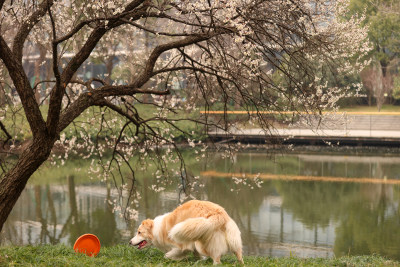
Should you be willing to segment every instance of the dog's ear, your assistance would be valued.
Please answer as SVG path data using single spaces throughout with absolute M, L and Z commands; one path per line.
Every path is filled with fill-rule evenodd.
M 150 219 L 147 219 L 143 221 L 142 224 L 148 231 L 148 234 L 151 239 L 153 239 L 153 235 L 152 230 L 154 225 L 154 221 Z
M 154 224 L 153 220 L 149 219 L 147 219 L 142 222 L 143 226 L 145 226 L 147 229 L 152 230 Z

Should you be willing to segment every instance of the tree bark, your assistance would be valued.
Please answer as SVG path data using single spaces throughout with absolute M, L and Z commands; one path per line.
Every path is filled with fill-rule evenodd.
M 27 182 L 31 176 L 49 156 L 55 140 L 54 138 L 50 138 L 43 136 L 43 137 L 34 139 L 25 151 L 21 155 L 17 163 L 4 177 L 0 182 L 0 234 L 4 224 L 25 187 Z

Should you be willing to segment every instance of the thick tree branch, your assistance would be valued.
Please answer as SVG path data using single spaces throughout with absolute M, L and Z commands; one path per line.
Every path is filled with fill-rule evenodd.
M 53 136 L 55 133 L 57 128 L 57 124 L 59 117 L 59 112 L 61 105 L 62 99 L 65 91 L 66 85 L 61 83 L 61 78 L 60 73 L 58 67 L 58 52 L 56 40 L 57 39 L 56 28 L 54 20 L 51 12 L 51 8 L 52 7 L 48 6 L 48 11 L 51 23 L 53 39 L 52 44 L 53 68 L 53 72 L 56 79 L 56 82 L 54 87 L 50 94 L 50 100 L 48 116 L 47 125 L 48 130 L 50 135 Z
M 32 29 L 40 20 L 46 13 L 48 6 L 52 6 L 54 1 L 52 0 L 45 0 L 39 5 L 37 10 L 26 20 L 23 22 L 18 31 L 14 39 L 13 45 L 13 49 L 12 49 L 15 56 L 18 61 L 22 61 L 22 54 L 24 43 L 29 34 Z
M 150 3 L 150 1 L 148 0 L 133 0 L 135 1 L 131 1 L 126 7 L 124 11 L 124 13 L 127 12 L 131 11 L 138 7 L 142 4 L 146 5 L 147 7 Z
M 63 92 L 66 86 L 70 81 L 77 70 L 90 55 L 102 37 L 111 29 L 119 26 L 123 24 L 118 17 L 110 20 L 107 26 L 105 24 L 94 29 L 78 53 L 71 59 L 61 75 L 60 80 L 60 87 L 55 86 L 50 97 L 50 103 L 47 122 L 46 121 L 47 126 L 52 134 L 57 132 L 57 126 L 60 114 Z M 145 1 L 141 0 L 136 0 L 129 3 L 123 12 L 123 14 L 130 12 L 129 17 L 134 20 L 141 18 L 145 13 L 145 7 L 144 7 L 136 12 L 133 12 L 135 8 L 141 5 Z M 58 44 L 59 40 L 55 39 L 53 41 L 53 46 Z
M 48 11 L 51 23 L 52 29 L 53 40 L 52 43 L 53 68 L 53 72 L 56 79 L 56 88 L 58 88 L 60 84 L 60 73 L 58 67 L 58 53 L 56 39 L 57 39 L 55 22 L 52 15 L 51 11 L 51 7 L 49 4 L 48 9 Z
M 4 147 L 4 146 L 8 141 L 12 139 L 12 137 L 8 132 L 6 128 L 2 122 L 0 120 L 0 126 L 1 130 L 5 133 L 7 138 L 6 139 L 3 144 L 3 149 Z
M 157 60 L 161 54 L 169 50 L 186 46 L 199 42 L 207 40 L 218 34 L 200 34 L 195 36 L 191 36 L 180 40 L 160 45 L 154 48 L 149 57 L 145 65 L 145 69 L 139 76 L 137 80 L 137 87 L 141 87 L 144 83 L 148 81 L 148 80 L 153 74 L 154 67 Z
M 75 35 L 77 33 L 85 26 L 93 22 L 99 21 L 103 21 L 108 20 L 105 18 L 97 18 L 93 19 L 87 20 L 81 22 L 76 26 L 67 34 L 55 40 L 54 42 L 57 44 L 61 43 L 69 39 Z
M 103 25 L 98 27 L 93 31 L 80 50 L 70 61 L 61 75 L 59 88 L 56 85 L 56 90 L 53 89 L 53 91 L 50 97 L 50 102 L 47 122 L 46 123 L 51 134 L 58 132 L 58 127 L 57 125 L 60 117 L 60 113 L 63 94 L 66 86 L 70 81 L 77 70 L 90 55 L 102 37 L 110 30 L 125 23 L 120 21 L 118 15 L 116 18 L 110 19 L 108 25 Z M 140 0 L 129 2 L 122 14 L 129 14 L 129 18 L 133 20 L 139 19 L 146 14 L 146 6 L 143 6 L 133 13 L 134 9 L 140 6 L 140 5 L 146 1 Z M 55 38 L 55 46 L 57 42 Z
M 61 83 L 68 83 L 74 74 L 87 58 L 88 58 L 99 41 L 104 35 L 106 33 L 110 30 L 116 27 L 123 25 L 125 23 L 118 18 L 110 19 L 110 20 L 107 26 L 105 24 L 94 29 L 85 43 L 80 50 L 69 62 L 62 74 L 61 79 Z M 129 18 L 132 20 L 136 20 L 139 19 L 146 14 L 146 7 L 141 8 L 141 9 L 129 14 Z M 138 5 L 145 1 L 133 1 Z M 124 12 L 131 11 L 126 8 Z
M 150 55 L 143 72 L 133 84 L 127 85 L 113 86 L 107 85 L 87 94 L 81 95 L 75 102 L 70 105 L 70 107 L 61 114 L 60 122 L 56 131 L 59 133 L 71 123 L 82 112 L 89 107 L 109 96 L 120 96 L 138 94 L 147 94 L 166 95 L 170 93 L 169 91 L 162 91 L 146 90 L 140 89 L 154 74 L 153 69 L 158 58 L 162 53 L 171 49 L 178 48 L 186 46 L 209 39 L 218 34 L 217 32 L 213 34 L 191 36 L 180 40 L 157 46 Z
M 0 0 L 0 11 L 1 11 L 4 4 L 5 0 Z
M 110 23 L 109 27 L 107 27 L 105 25 L 97 27 L 91 34 L 83 46 L 77 54 L 71 59 L 61 75 L 61 84 L 60 88 L 65 89 L 66 84 L 68 84 L 72 78 L 74 74 L 83 63 L 90 55 L 100 40 L 111 28 L 119 26 L 121 22 Z M 50 96 L 50 103 L 48 116 L 47 123 L 47 127 L 50 127 L 56 132 L 58 122 L 61 108 L 62 98 L 63 94 L 55 93 Z M 137 15 L 138 19 L 142 15 Z
M 90 34 L 90 35 L 83 46 L 75 56 L 71 59 L 61 75 L 61 83 L 67 83 L 70 81 L 74 74 L 83 63 L 88 58 L 95 47 L 99 41 L 104 35 L 108 30 L 107 30 L 105 26 L 101 26 L 97 28 Z
M 16 58 L 12 53 L 10 49 L 5 41 L 1 35 L 0 38 L 0 57 L 4 63 L 6 67 L 16 89 L 18 93 L 28 121 L 34 138 L 37 137 L 39 133 L 45 131 L 45 123 L 35 98 L 34 92 L 31 87 L 28 78 L 25 73 L 22 64 Z
M 55 40 L 56 43 L 58 44 L 69 39 L 70 38 L 80 31 L 83 27 L 89 24 L 94 22 L 105 21 L 115 21 L 119 19 L 125 23 L 130 20 L 122 19 L 121 18 L 127 17 L 131 17 L 129 16 L 133 11 L 134 13 L 134 9 L 144 2 L 146 2 L 144 0 L 140 0 L 138 1 L 134 1 L 126 7 L 124 12 L 118 14 L 112 17 L 98 17 L 93 19 L 89 19 L 84 21 L 82 21 L 77 25 L 67 34 Z

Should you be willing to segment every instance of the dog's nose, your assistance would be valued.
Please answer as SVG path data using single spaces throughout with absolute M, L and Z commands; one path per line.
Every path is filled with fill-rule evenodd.
M 129 245 L 132 245 L 132 241 L 129 241 Z

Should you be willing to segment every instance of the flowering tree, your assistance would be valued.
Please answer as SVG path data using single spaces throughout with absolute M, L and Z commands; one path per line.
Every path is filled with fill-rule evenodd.
M 176 144 L 176 132 L 182 133 L 193 146 L 193 136 L 182 127 L 182 120 L 190 120 L 199 124 L 229 129 L 231 121 L 225 115 L 223 121 L 216 123 L 198 112 L 199 108 L 206 111 L 216 106 L 227 110 L 229 104 L 248 112 L 248 119 L 266 130 L 270 127 L 268 119 L 260 111 L 300 111 L 315 112 L 325 108 L 334 108 L 337 100 L 347 93 L 340 88 L 327 88 L 325 76 L 328 72 L 338 76 L 352 71 L 363 65 L 359 60 L 350 65 L 346 59 L 354 54 L 363 55 L 368 49 L 364 42 L 365 30 L 359 28 L 357 19 L 341 20 L 341 15 L 346 11 L 347 1 L 273 0 L 186 1 L 182 0 L 134 0 L 130 1 L 114 0 L 102 1 L 0 0 L 1 26 L 0 30 L 1 86 L 4 102 L 1 108 L 1 126 L 4 156 L 19 148 L 17 159 L 2 157 L 2 174 L 0 184 L 0 229 L 32 174 L 47 160 L 56 145 L 63 146 L 64 160 L 71 152 L 83 157 L 99 157 L 104 159 L 99 166 L 106 171 L 105 178 L 114 177 L 113 170 L 120 170 L 121 164 L 127 164 L 132 173 L 128 182 L 121 172 L 121 190 L 134 189 L 134 171 L 149 164 L 148 156 L 154 158 L 157 165 L 156 175 L 161 178 L 169 163 L 180 163 L 175 174 L 186 180 L 185 167 Z M 81 77 L 77 74 L 91 57 L 107 59 L 107 47 L 119 48 L 120 54 L 119 70 L 112 78 L 103 76 Z M 40 41 L 42 59 L 44 53 L 51 63 L 50 78 L 31 84 L 23 62 Z M 22 110 L 28 123 L 27 131 L 22 134 L 18 121 Z M 36 92 L 41 84 L 48 85 L 38 102 Z M 138 154 L 140 165 L 131 165 L 130 158 Z M 145 95 L 151 95 L 152 101 L 143 101 Z M 108 148 L 112 148 L 111 156 L 104 156 Z M 146 104 L 152 105 L 150 109 L 140 109 Z M 176 85 L 181 89 L 177 92 L 172 90 Z
M 400 3 L 396 0 L 350 0 L 349 14 L 358 14 L 362 18 L 361 25 L 368 25 L 368 38 L 373 47 L 368 55 L 371 60 L 371 65 L 360 74 L 363 83 L 366 88 L 369 95 L 375 97 L 378 110 L 379 112 L 386 99 L 392 93 L 394 77 L 398 74 L 399 56 L 400 52 L 399 48 L 400 28 L 400 22 L 399 13 Z M 370 99 L 368 104 L 371 104 Z

